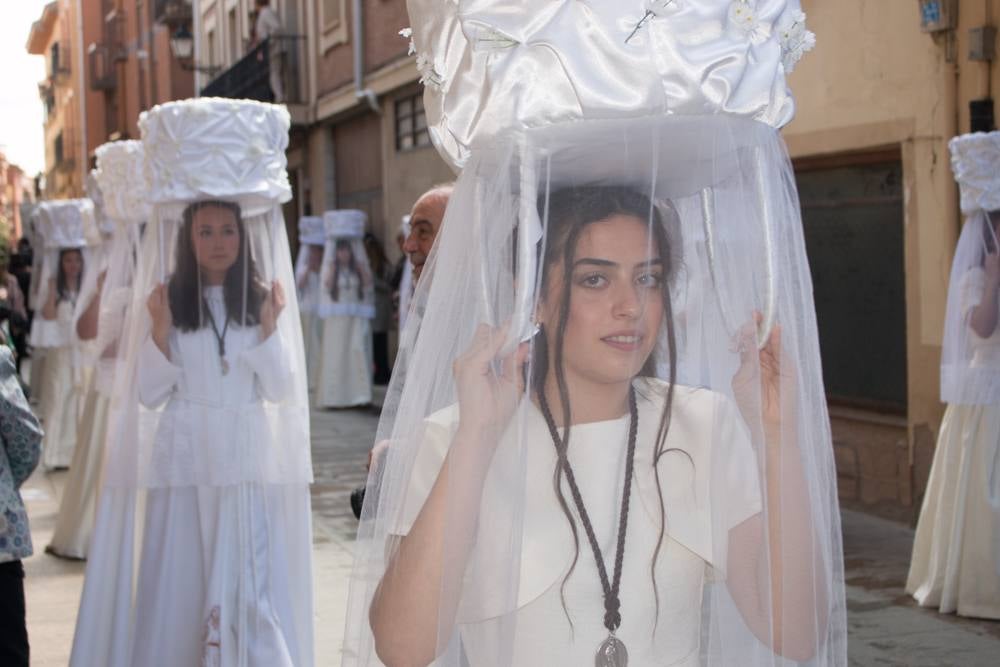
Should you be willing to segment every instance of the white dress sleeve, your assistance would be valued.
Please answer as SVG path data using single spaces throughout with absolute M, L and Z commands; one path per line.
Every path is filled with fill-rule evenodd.
M 150 336 L 141 346 L 137 374 L 139 397 L 143 405 L 151 409 L 156 409 L 165 403 L 182 377 L 183 371 L 181 367 L 174 364 L 166 357 Z
M 965 273 L 961 280 L 960 286 L 961 310 L 963 320 L 970 316 L 972 310 L 980 304 L 985 291 L 985 273 L 983 269 L 976 267 Z
M 265 401 L 278 402 L 290 395 L 292 387 L 292 371 L 293 365 L 291 360 L 285 358 L 287 347 L 284 343 L 279 327 L 265 341 L 251 348 L 241 351 L 238 356 L 238 362 L 246 364 L 256 376 L 258 392 Z

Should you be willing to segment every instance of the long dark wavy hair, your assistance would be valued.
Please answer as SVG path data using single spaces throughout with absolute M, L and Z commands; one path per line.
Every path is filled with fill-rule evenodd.
M 359 300 L 363 300 L 364 289 L 363 278 L 350 242 L 344 239 L 339 239 L 335 243 L 333 262 L 334 264 L 332 284 L 330 288 L 331 299 L 338 302 L 340 297 L 339 280 L 342 269 L 354 274 L 358 279 L 357 294 Z M 342 265 L 337 255 L 341 249 L 346 249 L 351 256 L 345 265 Z
M 65 248 L 60 251 L 58 261 L 56 286 L 57 302 L 71 300 L 71 292 L 63 266 L 63 258 L 69 254 L 74 253 L 80 257 L 81 267 L 80 273 L 77 277 L 77 291 L 82 284 L 85 266 L 85 263 L 81 249 L 75 248 Z
M 565 270 L 554 331 L 540 330 L 533 347 L 531 386 L 536 395 L 544 392 L 545 382 L 550 373 L 554 373 L 563 417 L 564 437 L 553 478 L 553 485 L 561 509 L 570 525 L 576 549 L 571 566 L 562 582 L 560 593 L 567 617 L 572 624 L 565 601 L 565 587 L 578 562 L 580 549 L 579 530 L 562 488 L 569 448 L 571 427 L 570 400 L 564 365 L 564 341 L 569 315 L 572 284 L 567 271 L 574 265 L 577 242 L 588 225 L 619 215 L 631 216 L 650 223 L 651 247 L 661 259 L 663 275 L 662 297 L 667 348 L 668 380 L 666 397 L 653 447 L 652 459 L 659 504 L 659 534 L 650 567 L 658 622 L 659 598 L 655 570 L 666 532 L 666 515 L 658 465 L 661 457 L 672 449 L 665 446 L 670 423 L 676 376 L 677 355 L 671 289 L 680 267 L 679 219 L 669 202 L 654 206 L 648 197 L 623 186 L 588 186 L 556 190 L 539 200 L 539 212 L 545 220 L 547 211 L 547 238 L 541 263 L 541 294 L 545 295 L 555 268 Z M 654 378 L 658 375 L 654 348 L 639 372 L 638 377 Z M 549 359 L 549 336 L 554 336 L 553 359 Z
M 260 278 L 254 261 L 247 248 L 245 224 L 242 220 L 241 210 L 238 204 L 219 200 L 207 200 L 189 204 L 182 213 L 183 222 L 177 236 L 175 267 L 168 283 L 168 299 L 175 327 L 182 332 L 192 332 L 206 325 L 208 319 L 205 302 L 201 290 L 200 269 L 195 255 L 192 235 L 195 213 L 205 208 L 219 208 L 230 212 L 235 220 L 239 235 L 239 248 L 236 260 L 227 272 L 222 285 L 227 317 L 237 325 L 252 326 L 259 324 L 259 312 L 268 290 Z M 244 294 L 244 278 L 246 278 L 246 289 Z

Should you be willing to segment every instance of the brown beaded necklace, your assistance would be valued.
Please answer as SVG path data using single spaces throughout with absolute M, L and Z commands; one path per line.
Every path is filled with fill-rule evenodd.
M 638 420 L 637 406 L 634 388 L 629 387 L 629 403 L 630 421 L 626 459 L 625 481 L 620 512 L 613 579 L 609 579 L 603 556 L 571 466 L 568 460 L 567 443 L 559 434 L 544 392 L 538 392 L 539 407 L 544 417 L 557 452 L 558 460 L 563 470 L 597 565 L 604 596 L 604 624 L 610 634 L 599 646 L 595 663 L 597 667 L 626 667 L 628 655 L 624 644 L 615 636 L 615 632 L 621 624 L 620 601 L 619 595 L 631 491 Z

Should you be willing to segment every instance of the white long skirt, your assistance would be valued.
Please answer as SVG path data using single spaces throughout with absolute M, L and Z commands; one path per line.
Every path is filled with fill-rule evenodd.
M 135 529 L 136 493 L 108 488 L 101 495 L 99 514 L 76 629 L 70 665 L 121 667 L 189 665 L 199 667 L 271 666 L 276 667 L 309 667 L 314 663 L 310 508 L 308 486 L 244 484 L 224 487 L 191 487 L 152 489 L 146 494 L 143 527 Z M 141 531 L 141 553 L 131 551 Z M 130 565 L 138 567 L 138 577 L 133 579 Z
M 922 606 L 938 608 L 943 613 L 955 612 L 963 616 L 1000 619 L 1000 406 L 989 405 L 983 406 L 949 405 L 943 420 L 918 525 L 906 589 Z
M 321 367 L 323 332 L 323 319 L 312 313 L 301 312 L 300 316 L 303 334 L 303 344 L 307 367 L 308 388 L 311 392 L 316 387 Z
M 77 430 L 81 412 L 82 392 L 77 383 L 72 363 L 73 353 L 69 346 L 49 349 L 46 355 L 43 374 L 43 390 L 41 415 L 45 434 L 42 445 L 43 451 L 43 465 L 48 469 L 68 467 L 72 461 L 77 439 Z
M 321 358 L 321 373 L 317 383 L 316 402 L 317 407 L 349 407 L 369 404 L 372 400 L 372 368 L 370 319 L 351 316 L 332 316 L 324 319 Z
M 63 557 L 85 559 L 94 523 L 108 421 L 109 398 L 92 388 L 87 392 L 80 424 L 78 442 L 74 452 L 67 481 L 57 517 L 53 536 L 47 551 Z

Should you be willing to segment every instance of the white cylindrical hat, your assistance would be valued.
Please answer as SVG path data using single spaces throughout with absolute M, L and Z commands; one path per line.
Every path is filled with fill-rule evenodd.
M 286 154 L 290 118 L 286 107 L 245 100 L 200 98 L 162 104 L 143 114 L 139 121 L 145 153 L 149 200 L 154 205 L 175 203 L 180 204 L 209 199 L 231 201 L 239 204 L 245 215 L 253 216 L 271 209 L 275 204 L 290 201 L 292 194 L 286 171 Z
M 960 188 L 961 208 L 964 215 L 970 215 L 978 211 L 991 211 L 1000 209 L 1000 130 L 987 133 L 974 133 L 958 136 L 950 140 L 949 145 L 953 172 Z
M 367 215 L 362 210 L 348 209 L 331 210 L 324 213 L 323 220 L 326 235 L 330 238 L 363 238 L 367 219 Z

